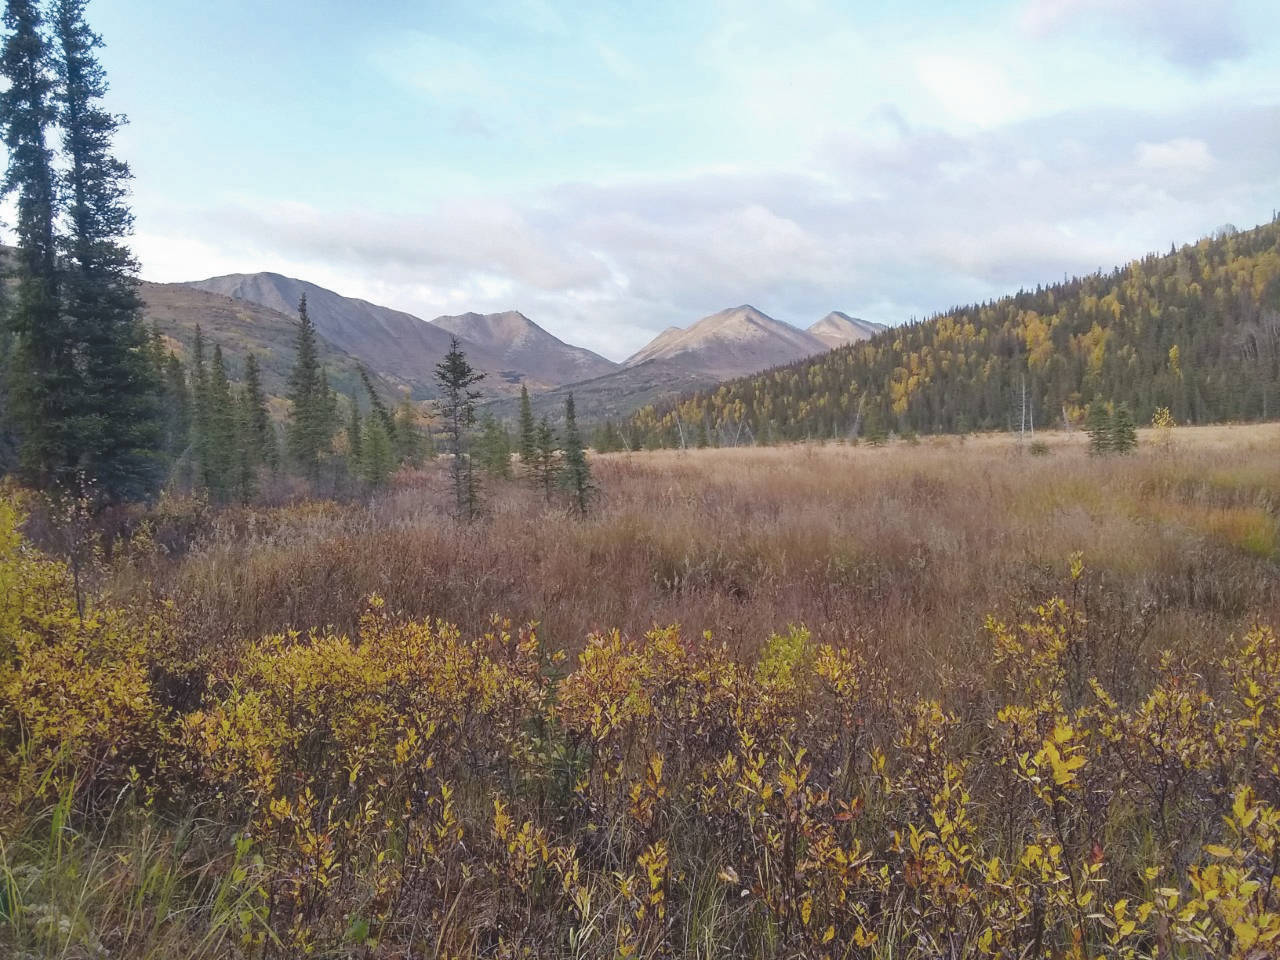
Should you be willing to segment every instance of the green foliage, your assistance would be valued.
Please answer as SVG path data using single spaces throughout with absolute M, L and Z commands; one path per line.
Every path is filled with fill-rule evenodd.
M 295 352 L 295 363 L 289 379 L 290 417 L 286 432 L 289 455 L 306 477 L 314 481 L 318 478 L 321 458 L 328 453 L 335 427 L 336 403 L 319 360 L 317 334 L 308 314 L 305 293 L 300 299 L 298 308 L 299 320 Z
M 763 443 L 851 435 L 861 411 L 865 422 L 878 413 L 902 432 L 933 433 L 1005 428 L 1018 418 L 1024 379 L 1029 419 L 1037 425 L 1078 418 L 1090 400 L 1103 397 L 1127 405 L 1135 420 L 1148 421 L 1157 407 L 1168 407 L 1176 421 L 1197 423 L 1276 417 L 1280 412 L 1280 226 L 1280 219 L 1249 231 L 1218 235 L 1161 256 L 1151 255 L 1106 274 L 1101 272 L 891 328 L 865 341 L 634 413 L 627 432 L 643 447 L 680 446 L 681 426 L 705 422 L 711 434 Z
M 479 488 L 470 451 L 470 432 L 475 420 L 475 403 L 482 394 L 472 388 L 484 378 L 484 373 L 474 370 L 467 359 L 457 338 L 452 337 L 450 350 L 436 367 L 436 379 L 441 395 L 436 402 L 438 411 L 444 423 L 444 432 L 448 451 L 452 456 L 450 471 L 454 496 L 455 514 L 460 519 L 473 520 L 479 513 Z
M 1096 455 L 1104 454 L 1111 450 L 1112 438 L 1112 415 L 1107 405 L 1100 400 L 1095 400 L 1089 404 L 1086 420 L 1086 429 L 1090 438 L 1090 452 Z
M 83 19 L 86 0 L 59 0 L 53 6 L 56 41 L 57 102 L 64 160 L 59 194 L 65 198 L 66 233 L 61 239 L 63 313 L 75 342 L 63 346 L 77 358 L 78 379 L 62 387 L 79 391 L 66 424 L 72 432 L 74 469 L 93 479 L 98 494 L 109 500 L 140 499 L 153 492 L 161 477 L 162 412 L 160 406 L 161 379 L 141 317 L 141 301 L 137 293 L 137 264 L 124 242 L 134 222 L 126 200 L 130 169 L 110 152 L 122 119 L 102 107 L 108 84 L 94 51 L 102 44 Z
M 1127 404 L 1121 402 L 1117 406 L 1111 419 L 1109 448 L 1111 452 L 1122 454 L 1129 453 L 1135 450 L 1137 446 L 1137 438 L 1135 422 Z
M 370 489 L 379 489 L 386 486 L 396 466 L 396 459 L 392 441 L 381 418 L 371 415 L 366 424 L 361 443 L 360 473 L 363 480 Z
M 245 451 L 244 458 L 250 467 L 270 466 L 273 470 L 278 467 L 279 457 L 274 428 L 271 422 L 256 356 L 250 353 L 246 356 L 242 387 L 239 400 L 240 409 L 239 426 L 241 438 L 240 442 Z
M 565 406 L 565 424 L 563 458 L 563 464 L 560 476 L 560 484 L 570 493 L 574 507 L 580 516 L 585 515 L 595 490 L 581 437 L 577 424 L 573 395 L 571 391 L 566 397 Z
M 603 425 L 597 430 L 593 445 L 597 452 L 604 453 L 616 452 L 624 449 L 623 439 L 612 419 L 606 419 Z
M 395 416 L 395 426 L 393 435 L 396 457 L 399 462 L 414 467 L 420 467 L 425 460 L 434 457 L 434 451 L 429 434 L 424 434 L 418 423 L 418 418 L 410 401 L 406 398 L 400 403 Z
M 535 455 L 531 477 L 535 484 L 542 489 L 548 502 L 550 502 L 558 470 L 559 454 L 556 436 L 545 416 L 540 419 L 535 432 Z
M 483 470 L 491 477 L 502 479 L 510 478 L 512 474 L 511 457 L 511 440 L 504 425 L 491 414 L 486 413 L 482 421 L 479 434 L 475 444 L 475 455 Z
M 519 424 L 518 451 L 522 465 L 528 469 L 534 462 L 537 455 L 537 429 L 534 418 L 527 386 L 522 383 L 519 413 Z
M 881 445 L 887 441 L 888 435 L 884 420 L 878 406 L 873 403 L 866 410 L 862 421 L 861 436 L 866 443 L 875 446 Z

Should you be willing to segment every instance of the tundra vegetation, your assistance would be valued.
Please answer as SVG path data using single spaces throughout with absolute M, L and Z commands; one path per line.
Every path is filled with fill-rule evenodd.
M 921 442 L 595 455 L 590 512 L 521 479 L 491 478 L 482 520 L 460 524 L 448 462 L 403 471 L 362 507 L 304 500 L 286 507 L 211 509 L 202 499 L 163 498 L 75 552 L 64 548 L 75 520 L 14 489 L 0 507 L 0 950 L 16 956 L 229 957 L 1272 957 L 1280 943 L 1280 642 L 1276 637 L 1280 426 L 1141 430 L 1136 453 L 1098 458 L 1082 433 L 1037 435 L 1046 452 L 1034 457 L 1010 438 L 924 438 Z

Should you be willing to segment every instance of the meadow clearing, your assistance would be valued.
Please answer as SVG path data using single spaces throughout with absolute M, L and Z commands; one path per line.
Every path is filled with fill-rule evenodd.
M 1280 641 L 1280 423 L 1144 432 L 1137 455 L 1090 457 L 1082 434 L 1039 433 L 1037 453 L 1006 435 L 925 438 L 878 447 L 836 444 L 612 454 L 591 459 L 599 496 L 583 520 L 518 480 L 489 485 L 484 520 L 464 526 L 447 519 L 442 464 L 399 476 L 387 492 L 367 502 L 213 510 L 187 501 L 164 501 L 79 571 L 84 613 L 67 565 L 31 545 L 55 540 L 49 521 L 9 500 L 0 527 L 4 652 L 0 714 L 0 944 L 18 956 L 707 957 L 1274 957 L 1280 941 Z

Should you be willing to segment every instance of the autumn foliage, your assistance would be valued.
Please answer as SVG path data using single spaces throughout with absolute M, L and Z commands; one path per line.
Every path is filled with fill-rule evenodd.
M 85 942 L 118 956 L 147 955 L 158 932 L 193 956 L 661 957 L 1271 957 L 1280 947 L 1280 639 L 1260 625 L 1199 660 L 1165 653 L 1149 680 L 1120 670 L 1079 599 L 1090 575 L 1079 556 L 1067 558 L 1059 591 L 1010 623 L 991 617 L 984 628 L 993 682 L 940 699 L 903 694 L 859 645 L 818 644 L 802 626 L 775 635 L 750 656 L 671 626 L 637 637 L 597 633 L 572 657 L 543 645 L 535 627 L 497 620 L 475 638 L 446 623 L 401 620 L 374 595 L 352 636 L 330 629 L 265 637 L 196 652 L 182 648 L 180 620 L 165 605 L 124 609 L 100 599 L 80 618 L 67 566 L 36 551 L 18 534 L 19 507 L 0 505 L 3 654 L 0 667 L 4 850 L 3 942 L 68 955 Z M 26 850 L 52 828 L 82 842 L 97 835 L 106 876 L 129 889 L 129 911 L 151 911 L 149 926 L 106 929 L 104 917 L 67 917 Z M 168 854 L 193 867 L 175 874 L 167 909 L 156 909 L 154 871 L 130 870 L 138 851 L 119 831 L 121 822 L 170 836 Z

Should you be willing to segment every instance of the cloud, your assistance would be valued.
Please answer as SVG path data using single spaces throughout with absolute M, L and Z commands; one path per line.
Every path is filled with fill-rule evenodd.
M 1139 143 L 1136 152 L 1136 162 L 1139 167 L 1157 174 L 1198 176 L 1209 172 L 1215 163 L 1207 144 L 1203 140 L 1182 137 L 1159 143 Z
M 1049 36 L 1098 26 L 1107 31 L 1119 29 L 1132 41 L 1153 45 L 1161 55 L 1174 64 L 1199 70 L 1242 56 L 1249 48 L 1236 0 L 1219 0 L 1207 3 L 1202 0 L 1026 0 L 1019 17 L 1023 28 L 1034 36 Z
M 877 126 L 830 135 L 813 150 L 805 171 L 716 167 L 679 176 L 622 178 L 609 182 L 573 181 L 505 197 L 456 197 L 419 212 L 328 210 L 241 197 L 198 213 L 176 210 L 170 223 L 149 214 L 139 245 L 151 277 L 164 263 L 200 262 L 221 271 L 275 269 L 421 315 L 519 308 L 560 337 L 621 359 L 669 324 L 685 325 L 722 307 L 748 302 L 782 319 L 806 325 L 833 308 L 891 323 L 1118 263 L 1198 236 L 1227 220 L 1246 226 L 1268 215 L 1280 188 L 1280 108 L 1214 104 L 1167 117 L 1126 110 L 1092 110 L 961 132 L 910 124 L 890 109 Z M 191 234 L 202 238 L 198 248 L 180 245 Z
M 999 66 L 992 63 L 959 56 L 934 54 L 920 57 L 916 64 L 916 73 L 921 83 L 943 106 L 949 115 L 964 123 L 989 126 L 1008 121 L 1025 114 L 1031 102 L 1028 95 L 1015 89 Z

